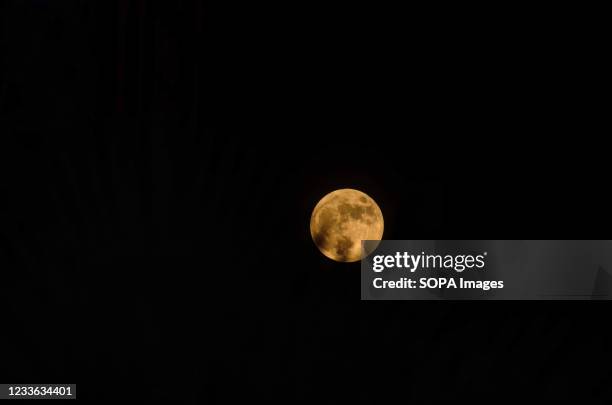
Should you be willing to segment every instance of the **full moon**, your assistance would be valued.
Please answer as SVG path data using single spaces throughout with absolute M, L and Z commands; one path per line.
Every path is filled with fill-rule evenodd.
M 310 227 L 312 239 L 321 252 L 330 259 L 341 262 L 355 262 L 362 258 L 361 240 L 382 240 L 384 222 L 381 210 L 375 201 L 365 193 L 352 189 L 339 189 L 324 196 L 316 205 L 311 216 Z

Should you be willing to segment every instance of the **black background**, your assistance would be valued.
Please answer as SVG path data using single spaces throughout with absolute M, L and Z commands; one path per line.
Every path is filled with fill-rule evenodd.
M 326 192 L 343 187 L 359 188 L 373 197 L 383 209 L 386 239 L 609 239 L 612 222 L 606 147 L 595 118 L 603 111 L 599 78 L 602 54 L 595 44 L 596 26 L 584 29 L 548 10 L 538 17 L 532 11 L 510 18 L 509 10 L 453 9 L 439 4 L 429 9 L 334 3 L 235 3 L 119 1 L 91 2 L 37 0 L 0 2 L 2 27 L 1 125 L 0 146 L 2 199 L 0 260 L 1 380 L 7 383 L 78 383 L 80 398 L 108 400 L 119 394 L 137 400 L 175 398 L 178 403 L 231 403 L 261 399 L 291 403 L 380 403 L 393 395 L 404 399 L 513 398 L 528 400 L 590 399 L 603 404 L 609 396 L 609 304 L 599 302 L 359 302 L 359 264 L 338 264 L 325 259 L 310 240 L 308 226 L 311 209 Z

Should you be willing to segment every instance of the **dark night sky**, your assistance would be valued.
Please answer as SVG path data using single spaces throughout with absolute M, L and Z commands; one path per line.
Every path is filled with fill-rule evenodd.
M 595 118 L 603 109 L 590 92 L 599 85 L 591 67 L 599 66 L 599 52 L 559 30 L 551 31 L 532 21 L 519 28 L 498 19 L 477 19 L 470 10 L 369 8 L 314 3 L 301 6 L 284 4 L 219 5 L 194 1 L 153 2 L 139 1 L 1 1 L 2 65 L 0 80 L 0 197 L 0 314 L 3 320 L 0 382 L 77 382 L 82 398 L 113 398 L 104 384 L 119 384 L 118 391 L 131 398 L 176 398 L 179 403 L 224 403 L 260 399 L 299 403 L 337 403 L 346 398 L 372 404 L 399 393 L 407 400 L 429 397 L 448 399 L 469 395 L 518 397 L 531 390 L 533 400 L 608 398 L 610 378 L 597 372 L 597 363 L 609 364 L 608 304 L 604 302 L 359 302 L 359 265 L 338 265 L 319 255 L 308 234 L 309 215 L 317 200 L 333 188 L 359 188 L 375 198 L 385 214 L 386 239 L 610 239 L 612 216 L 606 191 L 610 166 Z

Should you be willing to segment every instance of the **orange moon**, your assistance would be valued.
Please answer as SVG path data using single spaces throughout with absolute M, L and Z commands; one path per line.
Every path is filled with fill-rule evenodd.
M 361 240 L 381 240 L 384 228 L 384 222 L 382 213 L 376 202 L 366 194 L 358 190 L 350 189 L 338 189 L 324 196 L 317 204 L 312 213 L 310 224 L 310 230 L 313 241 L 323 255 L 333 260 L 341 262 L 354 262 L 363 258 Z

